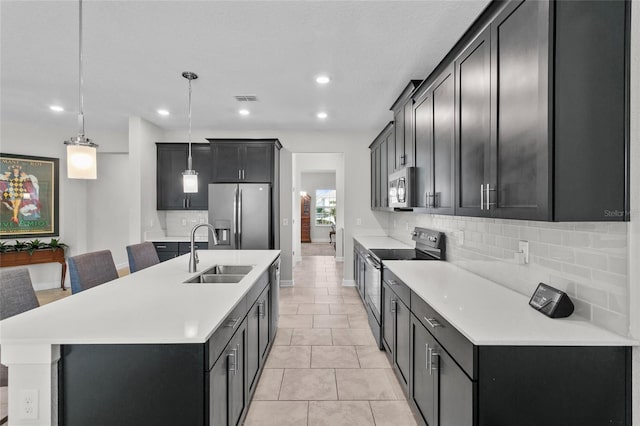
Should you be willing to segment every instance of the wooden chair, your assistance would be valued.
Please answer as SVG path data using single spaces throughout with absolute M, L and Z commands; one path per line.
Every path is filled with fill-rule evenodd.
M 118 273 L 110 250 L 102 250 L 68 258 L 70 276 L 72 293 L 74 294 L 118 278 Z
M 150 242 L 146 242 L 138 244 L 130 245 L 126 247 L 128 257 L 130 273 L 133 273 L 146 268 L 160 263 L 154 244 Z

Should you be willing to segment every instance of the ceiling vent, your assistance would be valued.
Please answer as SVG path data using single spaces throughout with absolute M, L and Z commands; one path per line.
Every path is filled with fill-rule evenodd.
M 236 95 L 235 98 L 238 102 L 257 102 L 257 96 L 253 95 Z

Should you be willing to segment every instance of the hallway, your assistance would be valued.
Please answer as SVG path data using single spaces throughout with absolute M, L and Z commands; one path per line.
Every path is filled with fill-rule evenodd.
M 378 350 L 368 325 L 365 309 L 354 287 L 342 287 L 343 264 L 328 256 L 303 257 L 294 269 L 295 288 L 281 288 L 279 330 L 254 396 L 245 422 L 246 426 L 288 425 L 331 426 L 349 425 L 408 426 L 416 424 L 403 393 L 384 352 Z

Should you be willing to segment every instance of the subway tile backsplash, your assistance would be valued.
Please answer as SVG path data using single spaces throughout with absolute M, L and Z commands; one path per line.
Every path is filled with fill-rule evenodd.
M 530 296 L 540 282 L 545 282 L 566 292 L 574 300 L 575 313 L 602 327 L 626 336 L 629 328 L 629 302 L 627 244 L 627 223 L 577 222 L 561 223 L 491 219 L 405 213 L 389 213 L 389 235 L 413 245 L 409 231 L 416 226 L 431 228 L 445 232 L 447 236 L 447 260 L 461 267 L 525 295 Z M 529 241 L 529 264 L 522 265 L 514 261 L 519 241 Z
M 166 219 L 166 236 L 171 237 L 189 237 L 191 230 L 195 225 L 208 222 L 208 211 L 186 210 L 184 211 L 165 211 Z M 207 228 L 202 228 L 197 231 L 197 235 L 207 237 Z

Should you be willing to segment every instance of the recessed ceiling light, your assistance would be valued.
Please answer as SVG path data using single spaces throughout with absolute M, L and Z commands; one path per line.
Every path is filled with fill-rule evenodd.
M 170 112 L 167 110 L 163 109 L 159 109 L 158 108 L 157 113 L 162 116 L 166 116 L 170 115 Z
M 238 111 L 240 115 L 246 116 L 250 114 L 250 111 L 247 109 L 241 109 Z
M 56 105 L 52 105 L 48 108 L 50 108 L 50 110 L 57 112 L 63 112 L 64 110 L 65 109 L 61 106 Z
M 326 119 L 328 116 L 329 115 L 325 112 L 320 112 L 316 114 L 319 119 Z
M 316 82 L 319 84 L 328 84 L 331 80 L 329 76 L 323 75 L 319 75 L 321 76 L 316 77 Z

